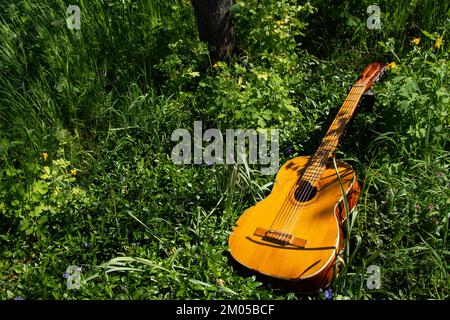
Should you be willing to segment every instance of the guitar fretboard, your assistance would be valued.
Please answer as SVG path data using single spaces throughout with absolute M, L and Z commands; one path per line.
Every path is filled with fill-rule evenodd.
M 326 165 L 330 156 L 338 146 L 339 140 L 347 124 L 350 120 L 365 90 L 365 85 L 352 86 L 352 88 L 331 125 L 317 150 L 311 159 L 304 173 L 300 179 L 302 180 L 306 180 L 313 185 L 315 185 L 321 177 L 326 167 Z

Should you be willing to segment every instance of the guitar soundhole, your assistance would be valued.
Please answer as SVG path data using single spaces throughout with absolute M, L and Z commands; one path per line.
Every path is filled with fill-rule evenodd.
M 298 184 L 298 185 L 294 193 L 294 196 L 297 202 L 305 202 L 309 201 L 315 197 L 317 193 L 317 188 L 307 181 L 301 180 Z

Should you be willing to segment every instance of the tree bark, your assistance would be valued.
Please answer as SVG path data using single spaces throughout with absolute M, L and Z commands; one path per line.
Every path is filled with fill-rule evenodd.
M 200 39 L 208 44 L 211 57 L 214 62 L 224 59 L 230 55 L 234 49 L 235 45 L 235 36 L 230 9 L 233 0 L 191 0 L 196 18 Z

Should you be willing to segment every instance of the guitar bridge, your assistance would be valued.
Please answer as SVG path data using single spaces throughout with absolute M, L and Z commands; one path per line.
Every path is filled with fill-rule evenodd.
M 280 245 L 284 246 L 291 245 L 304 248 L 307 244 L 307 240 L 300 238 L 294 236 L 294 235 L 279 231 L 272 230 L 268 230 L 263 228 L 256 228 L 254 235 L 262 238 L 262 240 Z

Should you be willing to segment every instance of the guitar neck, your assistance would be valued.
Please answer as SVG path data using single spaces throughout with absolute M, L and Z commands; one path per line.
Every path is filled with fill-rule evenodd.
M 311 184 L 315 185 L 322 175 L 330 156 L 338 146 L 339 140 L 347 124 L 350 120 L 365 90 L 365 86 L 361 85 L 353 86 L 335 118 L 322 141 L 319 147 L 310 161 L 301 179 L 309 181 Z

